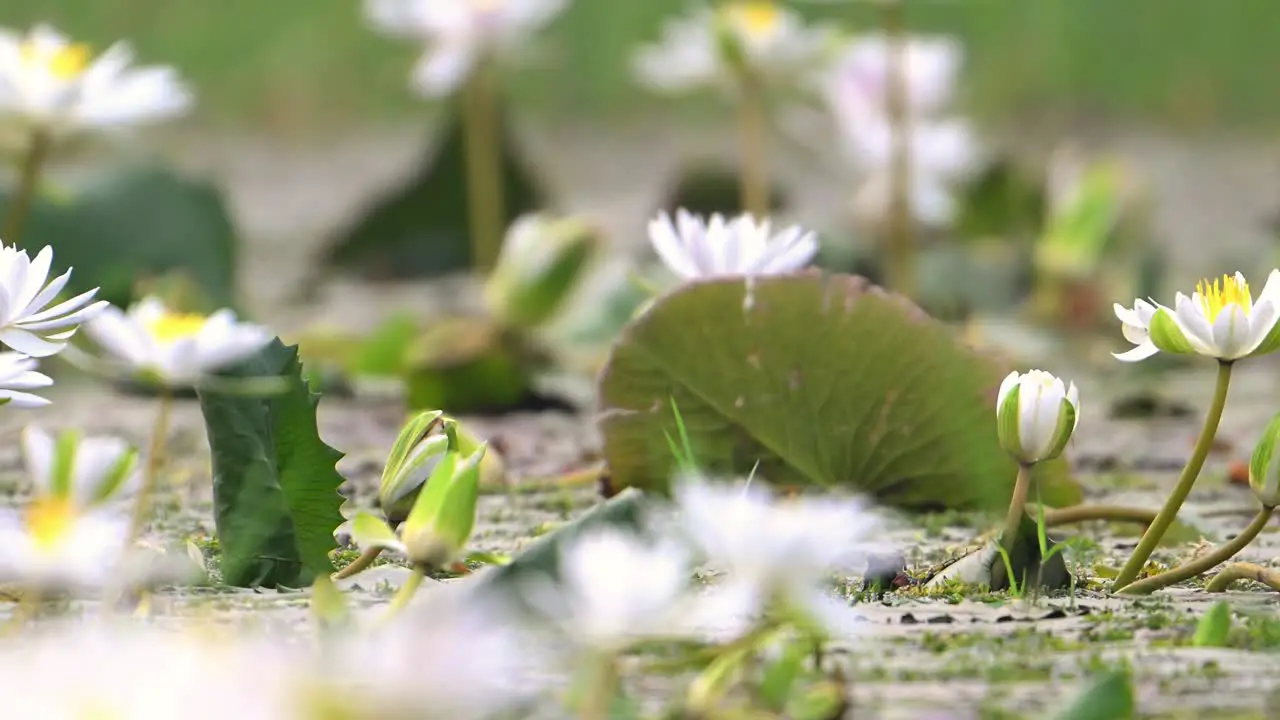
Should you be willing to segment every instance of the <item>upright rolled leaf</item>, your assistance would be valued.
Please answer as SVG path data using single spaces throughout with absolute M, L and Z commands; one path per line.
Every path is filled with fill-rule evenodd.
M 342 499 L 337 490 L 343 479 L 334 467 L 343 455 L 320 440 L 315 412 L 319 396 L 312 393 L 304 380 L 296 346 L 285 346 L 278 338 L 253 357 L 223 372 L 228 377 L 278 376 L 288 379 L 285 392 L 265 396 L 199 391 L 199 398 L 211 449 L 216 526 L 222 553 L 221 569 L 227 584 L 245 587 L 304 587 L 319 575 L 333 571 L 327 554 L 337 546 L 332 533 L 344 519 L 339 511 Z
M 813 273 L 752 279 L 734 278 L 685 285 L 658 299 L 626 329 L 614 347 L 600 382 L 605 455 L 617 487 L 664 488 L 676 466 L 666 438 L 675 427 L 671 401 L 681 414 L 698 462 L 711 472 L 748 473 L 759 463 L 758 474 L 778 485 L 850 486 L 888 504 L 909 508 L 970 507 L 997 508 L 1007 504 L 1016 468 L 997 440 L 995 401 L 1005 368 L 959 343 L 950 329 L 933 320 L 903 298 L 888 294 L 859 277 Z M 1046 502 L 1057 505 L 1075 501 L 1078 491 L 1065 478 L 1065 464 L 1056 460 L 1036 466 Z

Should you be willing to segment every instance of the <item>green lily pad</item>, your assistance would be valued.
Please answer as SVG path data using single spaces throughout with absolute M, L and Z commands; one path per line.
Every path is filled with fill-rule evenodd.
M 673 402 L 682 417 L 697 461 L 711 473 L 746 474 L 759 464 L 758 475 L 778 485 L 851 486 L 889 505 L 915 509 L 964 508 L 998 509 L 1007 505 L 1017 468 L 997 443 L 994 398 L 1008 368 L 962 345 L 949 330 L 900 297 L 890 295 L 855 276 L 812 273 L 751 279 L 731 278 L 687 284 L 656 300 L 621 334 L 600 380 L 604 450 L 614 486 L 664 489 L 677 465 L 667 440 L 676 432 Z M 1081 488 L 1067 478 L 1065 461 L 1042 462 L 1034 476 L 1048 505 L 1077 503 Z
M 415 172 L 401 185 L 392 189 L 365 211 L 334 243 L 327 252 L 324 263 L 328 268 L 345 272 L 357 272 L 371 278 L 392 279 L 431 277 L 468 268 L 471 264 L 471 257 L 464 133 L 455 107 L 446 121 L 442 141 L 428 149 Z M 502 177 L 506 225 L 522 214 L 543 208 L 546 204 L 545 193 L 537 179 L 519 158 L 504 114 L 500 123 Z
M 98 297 L 124 307 L 130 303 L 140 282 L 176 275 L 182 276 L 203 303 L 213 307 L 234 306 L 237 254 L 237 235 L 223 193 L 213 184 L 184 177 L 172 170 L 156 165 L 106 173 L 64 195 L 40 194 L 31 205 L 20 244 L 34 253 L 46 245 L 54 247 L 55 272 L 75 267 L 66 292 L 80 292 L 96 286 L 101 288 Z M 0 190 L 0 218 L 6 214 L 11 195 Z
M 403 376 L 410 409 L 442 409 L 455 415 L 515 408 L 530 397 L 532 380 L 530 358 L 518 346 L 517 338 L 480 318 L 447 318 L 431 325 L 418 335 L 410 349 Z

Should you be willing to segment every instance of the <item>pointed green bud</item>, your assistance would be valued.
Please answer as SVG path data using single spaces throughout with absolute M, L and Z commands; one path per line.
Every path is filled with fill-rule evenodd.
M 1277 451 L 1277 445 L 1280 441 L 1280 415 L 1276 415 L 1267 425 L 1253 452 L 1249 468 L 1249 480 L 1251 489 L 1261 504 L 1266 507 L 1280 507 L 1280 455 Z
M 1074 383 L 1067 385 L 1051 374 L 1040 370 L 1033 370 L 1024 374 L 1014 371 L 1005 378 L 999 390 L 997 404 L 997 433 L 1002 446 L 1016 461 L 1027 465 L 1057 457 L 1062 453 L 1078 422 L 1079 396 Z
M 439 464 L 402 527 L 401 534 L 409 558 L 415 563 L 437 568 L 449 562 L 461 552 L 469 539 L 474 526 L 481 468 L 486 446 L 482 445 L 467 457 L 451 452 Z
M 602 243 L 597 230 L 580 218 L 555 219 L 545 215 L 527 215 L 515 221 L 507 233 L 498 263 L 485 285 L 485 298 L 491 313 L 506 326 L 530 329 L 540 326 L 553 318 L 579 283 Z
M 379 505 L 394 524 L 402 520 L 409 511 L 415 500 L 417 492 L 430 475 L 436 464 L 449 448 L 451 427 L 457 423 L 438 411 L 428 411 L 415 416 L 402 428 L 389 454 L 380 483 L 378 497 Z

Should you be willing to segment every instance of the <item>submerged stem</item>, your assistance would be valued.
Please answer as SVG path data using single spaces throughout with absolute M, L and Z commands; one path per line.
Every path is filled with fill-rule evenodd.
M 1261 583 L 1276 591 L 1280 591 L 1280 573 L 1253 563 L 1243 562 L 1237 562 L 1226 566 L 1215 576 L 1211 580 L 1205 588 L 1207 592 L 1224 592 L 1234 581 L 1247 579 Z
M 1230 559 L 1246 547 L 1261 531 L 1268 523 L 1274 512 L 1275 507 L 1265 507 L 1260 510 L 1247 528 L 1233 539 L 1210 552 L 1172 569 L 1127 585 L 1119 591 L 1124 594 L 1147 594 L 1197 576 Z
M 1232 361 L 1219 361 L 1219 365 L 1213 399 L 1192 454 L 1182 472 L 1174 490 L 1152 523 L 1147 528 L 1134 552 L 1112 584 L 1111 591 L 1116 592 L 1134 581 L 1174 520 L 1196 481 L 1211 448 L 1221 419 L 1228 393 L 1232 366 Z
M 889 200 L 885 228 L 885 236 L 887 247 L 886 276 L 891 290 L 914 298 L 916 279 L 915 254 L 915 228 L 912 204 L 911 150 L 910 143 L 912 128 L 908 98 L 906 56 L 906 33 L 904 13 L 901 0 L 887 0 L 884 4 L 882 19 L 884 30 L 889 42 L 885 101 L 892 142 L 889 172 Z
M 764 219 L 769 213 L 769 182 L 767 140 L 767 109 L 764 88 L 749 70 L 744 70 L 740 81 L 741 103 L 739 109 L 739 148 L 741 169 L 740 184 L 740 201 L 743 211 L 752 215 L 758 220 Z
M 159 406 L 152 433 L 141 486 L 135 500 L 132 518 L 127 537 L 125 547 L 130 548 L 140 538 L 150 506 L 150 499 L 156 488 L 158 476 L 164 464 L 165 445 L 167 437 L 172 406 L 172 391 L 166 387 L 160 390 Z
M 502 138 L 498 120 L 496 77 L 490 62 L 480 61 L 462 91 L 463 126 L 468 206 L 473 262 L 478 269 L 487 270 L 494 266 L 501 246 L 505 215 L 502 178 L 501 153 Z
M 1107 521 L 1130 522 L 1149 525 L 1156 519 L 1157 512 L 1149 509 L 1110 505 L 1080 505 L 1064 508 L 1045 508 L 1044 523 L 1047 528 L 1089 521 Z
M 25 221 L 37 191 L 41 171 L 51 146 L 50 138 L 44 131 L 36 131 L 31 135 L 30 144 L 20 166 L 18 185 L 9 205 L 0 239 L 11 245 L 17 245 L 20 241 Z

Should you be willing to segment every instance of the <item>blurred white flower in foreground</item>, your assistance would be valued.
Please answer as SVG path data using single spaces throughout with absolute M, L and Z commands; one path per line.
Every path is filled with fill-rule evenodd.
M 545 690 L 545 657 L 521 629 L 521 623 L 501 606 L 470 591 L 470 587 L 448 587 L 432 593 L 429 601 L 412 605 L 389 625 L 370 632 L 356 632 L 340 636 L 332 649 L 342 663 L 327 663 L 311 680 L 321 688 L 321 696 L 361 710 L 360 715 L 336 717 L 421 717 L 477 720 L 515 711 Z
M 1122 325 L 1123 335 L 1136 347 L 1114 356 L 1129 363 L 1144 360 L 1162 351 L 1175 354 L 1196 354 L 1230 362 L 1251 355 L 1271 353 L 1280 348 L 1280 332 L 1276 331 L 1280 316 L 1280 270 L 1272 270 L 1261 293 L 1255 303 L 1245 277 L 1240 273 L 1225 275 L 1219 280 L 1199 282 L 1192 296 L 1177 292 L 1173 308 L 1139 299 L 1131 309 L 1115 303 L 1114 310 Z
M 635 72 L 642 82 L 659 91 L 680 92 L 706 87 L 735 88 L 747 75 L 754 81 L 780 85 L 789 84 L 818 67 L 825 59 L 832 35 L 828 29 L 806 27 L 801 16 L 770 0 L 743 0 L 721 4 L 715 9 L 700 7 L 685 16 L 667 21 L 660 42 L 641 49 L 635 59 Z
M 54 380 L 36 370 L 38 361 L 23 354 L 12 352 L 0 352 L 0 404 L 25 409 L 47 406 L 51 401 L 25 391 L 52 386 Z
M 966 178 L 977 165 L 978 147 L 968 123 L 961 119 L 942 116 L 954 92 L 955 78 L 962 56 L 959 46 L 949 38 L 907 38 L 902 54 L 908 135 L 907 142 L 911 184 L 911 206 L 918 221 L 930 225 L 944 225 L 952 219 L 956 210 L 950 187 Z M 889 106 L 890 60 L 891 44 L 886 37 L 874 35 L 853 40 L 837 61 L 823 82 L 828 106 L 847 153 L 867 177 L 854 201 L 861 215 L 882 219 L 889 206 L 890 173 L 893 159 L 895 130 Z
M 691 575 L 688 551 L 680 544 L 667 540 L 650 541 L 617 529 L 601 528 L 574 539 L 561 549 L 559 582 L 543 575 L 522 581 L 521 594 L 580 647 L 607 654 L 619 652 L 634 640 L 668 635 L 675 624 Z
M 446 95 L 460 87 L 479 64 L 491 56 L 506 54 L 518 48 L 528 37 L 551 21 L 567 5 L 567 0 L 366 0 L 366 14 L 373 27 L 387 34 L 424 40 L 429 46 L 414 72 L 415 85 L 428 95 Z
M 116 499 L 131 488 L 138 476 L 135 472 L 138 456 L 137 451 L 124 439 L 113 437 L 86 437 L 74 430 L 64 430 L 55 437 L 37 426 L 27 426 L 22 433 L 22 448 L 25 465 L 38 497 L 49 496 L 67 499 L 82 507 L 100 504 Z
M 220 368 L 251 356 L 271 341 L 275 335 L 261 325 L 239 322 L 232 310 L 222 309 L 208 316 L 170 311 L 157 297 L 147 297 L 124 312 L 110 305 L 86 325 L 86 331 L 105 351 L 140 375 L 171 386 L 192 383 Z
M 776 500 L 757 485 L 741 486 L 709 483 L 697 477 L 686 477 L 677 482 L 674 491 L 683 529 L 710 565 L 727 573 L 727 580 L 713 592 L 721 613 L 749 621 L 766 608 L 780 602 L 829 627 L 840 623 L 850 610 L 819 587 L 826 574 L 844 563 L 858 561 L 874 544 L 871 536 L 881 525 L 880 519 L 862 506 L 849 501 L 808 498 Z
M 102 626 L 79 623 L 59 623 L 22 636 L 20 641 L 0 646 L 0 691 L 9 717 L 53 720 L 187 718 L 194 720 L 303 720 L 308 717 L 297 709 L 300 697 L 288 676 L 297 668 L 296 658 L 277 642 L 249 642 L 234 634 L 223 640 L 207 633 L 166 631 L 138 625 Z
M 26 251 L 16 247 L 0 245 L 0 342 L 17 351 L 33 357 L 46 357 L 60 352 L 75 333 L 81 323 L 93 317 L 108 304 L 104 301 L 90 302 L 99 289 L 93 289 L 50 307 L 70 279 L 71 269 L 47 283 L 53 257 L 52 247 L 45 246 L 32 261 Z
M 71 498 L 61 496 L 44 496 L 33 499 L 22 509 L 0 508 L 0 584 L 10 583 L 25 588 L 77 592 L 104 588 L 122 568 L 129 527 L 128 516 L 105 509 L 80 509 Z
M 665 212 L 649 223 L 650 240 L 661 259 L 674 273 L 687 280 L 737 275 L 769 275 L 790 273 L 807 266 L 819 250 L 815 234 L 794 226 L 773 234 L 769 220 L 758 221 L 748 214 L 729 220 L 717 214 L 707 221 L 680 209 L 674 222 Z
M 95 59 L 87 46 L 71 42 L 51 27 L 41 24 L 24 35 L 0 27 L 0 136 L 8 135 L 11 140 L 30 141 L 17 136 L 45 133 L 55 140 L 85 131 L 120 128 L 167 119 L 185 112 L 191 104 L 191 96 L 173 69 L 166 67 L 130 68 L 134 55 L 126 43 L 116 43 Z

